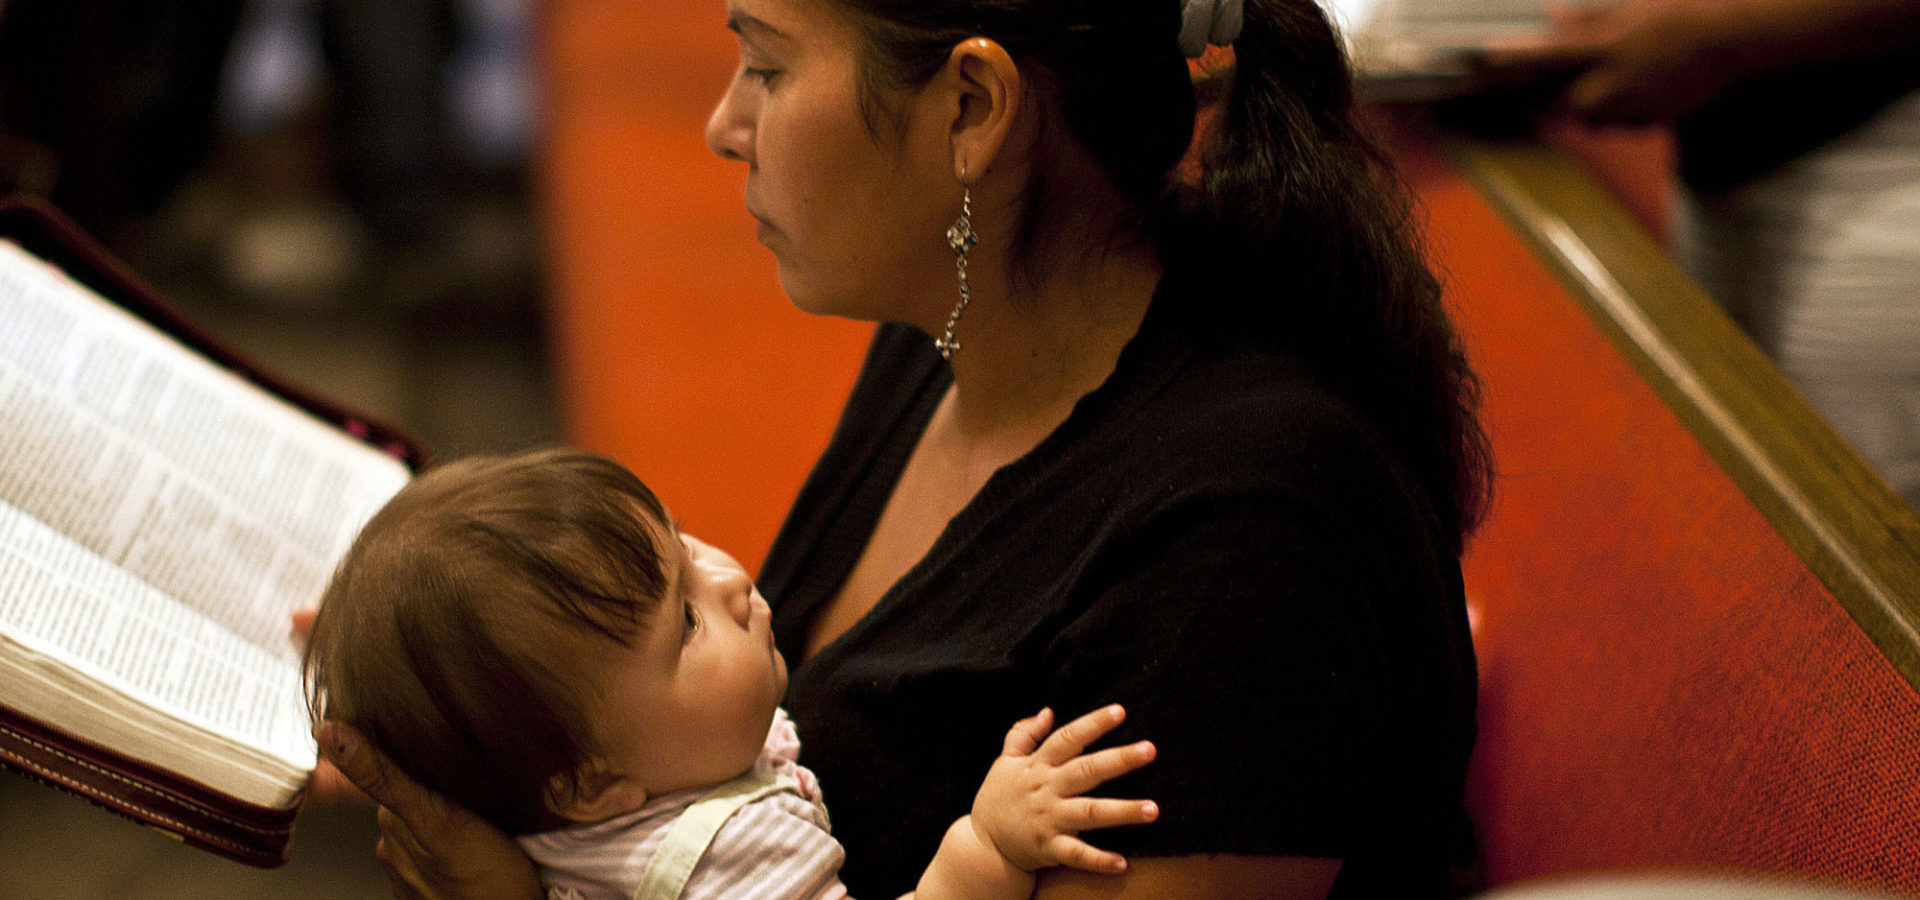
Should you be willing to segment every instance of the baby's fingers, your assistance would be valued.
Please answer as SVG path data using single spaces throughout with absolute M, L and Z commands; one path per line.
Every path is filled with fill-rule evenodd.
M 1043 708 L 1035 715 L 1015 723 L 1006 736 L 1003 745 L 1003 755 L 1015 757 L 1024 757 L 1032 754 L 1046 737 L 1053 724 L 1053 713 L 1051 708 Z
M 1126 711 L 1118 704 L 1113 704 L 1080 716 L 1046 737 L 1037 754 L 1044 762 L 1054 766 L 1062 765 L 1082 754 L 1087 747 L 1124 721 Z
M 1157 751 L 1151 741 L 1140 741 L 1126 746 L 1109 748 L 1079 757 L 1060 767 L 1055 785 L 1063 796 L 1074 796 L 1088 793 L 1104 783 L 1139 769 L 1153 761 Z
M 1070 827 L 1062 830 L 1077 832 L 1121 826 L 1147 824 L 1157 820 L 1159 812 L 1157 804 L 1152 801 L 1088 798 L 1080 798 L 1067 802 L 1073 810 Z
M 1046 848 L 1047 854 L 1055 864 L 1096 874 L 1119 875 L 1127 871 L 1126 859 L 1117 853 L 1096 848 L 1074 836 L 1058 835 L 1049 840 Z

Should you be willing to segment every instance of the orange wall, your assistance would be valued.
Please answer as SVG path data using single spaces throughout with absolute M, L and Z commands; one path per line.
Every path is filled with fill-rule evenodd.
M 612 455 L 635 469 L 690 531 L 730 551 L 755 571 L 812 460 L 826 442 L 840 404 L 851 384 L 871 326 L 808 316 L 793 309 L 779 290 L 772 256 L 754 238 L 754 225 L 741 203 L 747 168 L 712 156 L 703 143 L 704 120 L 730 78 L 736 52 L 722 0 L 552 0 L 545 4 L 541 46 L 549 114 L 543 171 L 563 415 L 569 441 Z

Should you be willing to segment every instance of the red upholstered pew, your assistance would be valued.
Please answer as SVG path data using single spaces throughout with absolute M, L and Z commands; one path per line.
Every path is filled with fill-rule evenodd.
M 1490 883 L 1498 885 L 1554 874 L 1660 869 L 1792 874 L 1837 884 L 1920 893 L 1920 522 L 1807 408 L 1762 358 L 1574 163 L 1544 146 L 1496 146 L 1451 140 L 1444 155 L 1426 135 L 1403 131 L 1397 149 L 1430 217 L 1430 240 L 1481 375 L 1499 472 L 1493 514 L 1465 561 L 1481 668 L 1481 729 L 1469 796 Z

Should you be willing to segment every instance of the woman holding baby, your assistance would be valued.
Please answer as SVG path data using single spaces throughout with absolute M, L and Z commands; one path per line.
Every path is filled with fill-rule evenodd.
M 1152 739 L 1158 758 L 1100 793 L 1157 800 L 1159 821 L 1090 836 L 1130 860 L 1124 876 L 1046 870 L 1036 897 L 1441 897 L 1462 819 L 1461 795 L 1473 734 L 1475 676 L 1457 557 L 1483 506 L 1487 465 L 1473 385 L 1389 172 L 1351 118 L 1350 81 L 1339 46 L 1315 0 L 728 0 L 723 21 L 739 38 L 741 63 L 707 126 L 712 150 L 749 168 L 746 201 L 792 301 L 807 312 L 883 322 L 833 440 L 798 499 L 760 575 L 779 649 L 794 663 L 786 701 L 847 853 L 844 881 L 856 897 L 890 897 L 910 889 L 950 823 L 966 810 L 1010 723 L 1046 706 L 1068 718 L 1116 702 L 1128 711 L 1112 742 Z M 529 861 L 505 836 L 408 780 L 344 728 L 327 727 L 322 751 L 382 805 L 383 857 L 405 897 L 538 897 Z M 1196 77 L 1187 62 L 1211 45 L 1231 48 L 1231 61 Z

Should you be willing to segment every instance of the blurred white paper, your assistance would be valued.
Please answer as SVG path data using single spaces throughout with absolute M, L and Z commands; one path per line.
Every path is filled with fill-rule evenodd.
M 1603 3 L 1607 0 L 1484 0 L 1322 0 L 1332 19 L 1342 33 L 1364 94 L 1385 99 L 1421 99 L 1461 92 L 1470 83 L 1475 57 L 1494 45 L 1545 37 L 1550 27 L 1549 5 L 1565 7 Z

